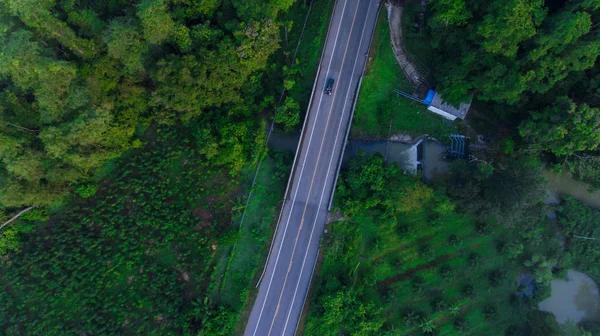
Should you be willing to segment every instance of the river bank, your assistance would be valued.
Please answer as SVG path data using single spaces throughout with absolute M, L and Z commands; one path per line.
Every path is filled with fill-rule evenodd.
M 364 151 L 370 154 L 380 153 L 387 162 L 397 163 L 403 170 L 414 173 L 420 170 L 426 180 L 433 181 L 441 180 L 450 170 L 449 162 L 442 158 L 447 146 L 436 140 L 423 136 L 414 138 L 409 141 L 387 140 L 349 140 L 344 153 L 343 164 L 360 151 Z M 547 187 L 548 195 L 545 201 L 546 204 L 559 204 L 562 197 L 568 195 L 581 202 L 600 209 L 600 192 L 590 190 L 588 185 L 575 179 L 568 175 L 555 173 L 544 169 L 542 175 L 547 181 Z M 294 152 L 297 148 L 300 136 L 299 132 L 281 134 L 274 131 L 269 140 L 268 147 L 277 150 Z
M 547 299 L 539 303 L 538 308 L 543 311 L 550 312 L 554 314 L 558 323 L 563 324 L 569 321 L 577 323 L 581 321 L 592 321 L 596 322 L 600 321 L 600 296 L 597 284 L 586 274 L 575 270 L 569 269 L 566 279 L 559 279 L 551 281 L 551 296 Z
M 398 164 L 400 168 L 409 173 L 414 173 L 421 170 L 425 179 L 434 181 L 441 179 L 449 170 L 449 163 L 441 158 L 446 149 L 445 145 L 435 140 L 423 136 L 412 139 L 410 142 L 405 141 L 391 140 L 350 140 L 347 144 L 342 162 L 343 166 L 352 157 L 362 151 L 371 154 L 381 154 L 389 164 L 392 162 Z M 268 142 L 268 148 L 283 151 L 290 151 L 294 152 L 297 148 L 300 134 L 299 132 L 285 134 L 273 133 Z

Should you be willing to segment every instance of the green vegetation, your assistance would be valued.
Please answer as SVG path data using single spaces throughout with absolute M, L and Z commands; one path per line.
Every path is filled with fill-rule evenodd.
M 512 168 L 495 172 L 482 165 L 454 167 L 454 176 L 446 187 L 457 190 L 458 183 L 476 185 L 495 191 L 480 201 L 476 209 L 468 207 L 472 200 L 462 199 L 456 203 L 441 189 L 435 189 L 420 182 L 417 177 L 407 176 L 396 166 L 385 165 L 382 158 L 359 155 L 342 174 L 337 194 L 344 220 L 333 224 L 323 243 L 324 259 L 306 328 L 307 335 L 383 335 L 409 335 L 432 334 L 457 335 L 490 333 L 496 335 L 507 333 L 533 335 L 542 330 L 544 335 L 561 335 L 551 315 L 537 311 L 537 303 L 548 295 L 549 282 L 553 277 L 550 266 L 557 263 L 560 248 L 554 233 L 547 225 L 538 193 L 521 190 L 514 192 L 504 182 L 530 173 Z M 534 297 L 519 297 L 524 290 L 516 281 L 523 272 L 536 277 Z M 512 227 L 494 209 L 520 212 Z M 529 181 L 530 189 L 535 190 L 535 179 Z M 471 186 L 464 194 L 475 192 L 476 187 Z M 563 266 L 567 263 L 561 258 L 557 264 Z M 475 194 L 473 199 L 483 195 Z
M 600 221 L 600 212 L 596 209 L 587 206 L 569 197 L 565 197 L 558 212 L 558 222 L 564 235 L 566 236 L 566 247 L 569 264 L 564 267 L 571 266 L 591 276 L 596 282 L 600 283 L 600 228 L 598 224 Z
M 229 335 L 241 332 L 255 293 L 251 286 L 261 271 L 289 171 L 290 155 L 266 152 L 264 119 L 273 117 L 283 131 L 298 129 L 307 106 L 333 3 L 327 0 L 314 0 L 302 39 L 301 34 L 310 2 L 283 0 L 146 0 L 78 1 L 0 0 L 0 222 L 31 208 L 0 231 L 0 334 L 13 335 Z M 408 1 L 403 22 L 408 53 L 431 68 L 430 81 L 452 104 L 473 93 L 485 110 L 467 128 L 484 120 L 497 130 L 476 161 L 454 163 L 446 181 L 429 186 L 374 157 L 358 156 L 343 172 L 336 196 L 344 219 L 332 225 L 323 242 L 323 264 L 305 328 L 309 335 L 405 335 L 432 334 L 557 335 L 561 333 L 552 316 L 534 309 L 549 293 L 549 282 L 573 266 L 600 281 L 599 212 L 566 197 L 558 210 L 558 225 L 548 225 L 542 167 L 568 171 L 594 188 L 600 188 L 599 112 L 600 100 L 600 3 L 592 0 L 431 0 L 426 10 Z M 449 130 L 442 118 L 395 94 L 394 89 L 413 91 L 392 54 L 386 15 L 378 19 L 370 59 L 357 104 L 352 135 L 359 138 L 379 138 L 398 133 L 444 137 Z M 595 333 L 599 326 L 586 322 L 565 328 L 569 334 Z M 417 13 L 425 11 L 425 25 L 418 34 L 410 31 Z M 536 277 L 533 288 L 516 282 L 524 273 Z M 256 167 L 259 172 L 246 208 L 246 197 Z M 566 238 L 563 251 L 556 233 L 557 226 Z
M 280 22 L 276 17 L 290 7 L 292 1 L 267 1 L 248 8 L 247 1 L 213 2 L 166 1 L 160 0 L 97 2 L 15 1 L 0 1 L 1 24 L 0 35 L 0 110 L 2 114 L 1 130 L 0 207 L 46 206 L 64 202 L 67 195 L 80 183 L 91 177 L 97 169 L 129 148 L 139 148 L 142 144 L 134 137 L 135 127 L 156 122 L 167 125 L 201 123 L 204 140 L 210 144 L 205 154 L 216 164 L 238 172 L 261 156 L 252 140 L 261 127 L 257 115 L 270 105 L 261 86 L 261 75 L 270 57 L 279 47 Z
M 397 62 L 394 56 L 389 38 L 389 28 L 385 12 L 381 12 L 378 20 L 370 54 L 371 60 L 367 69 L 367 74 L 363 79 L 354 117 L 351 133 L 353 137 L 364 138 L 387 138 L 389 134 L 403 133 L 415 136 L 427 134 L 440 138 L 448 134 L 449 129 L 440 116 L 425 111 L 425 107 L 396 94 L 393 90 L 398 89 L 411 93 L 414 91 L 414 87 L 409 83 Z
M 3 333 L 10 335 L 35 334 L 59 335 L 67 331 L 79 334 L 92 331 L 113 334 L 150 334 L 155 335 L 193 333 L 216 335 L 231 335 L 243 307 L 252 278 L 256 272 L 261 253 L 277 215 L 277 205 L 282 196 L 289 168 L 281 155 L 266 159 L 261 167 L 255 188 L 255 195 L 248 208 L 242 230 L 238 232 L 239 216 L 232 221 L 232 208 L 240 206 L 232 196 L 240 187 L 238 179 L 231 179 L 225 170 L 211 168 L 196 148 L 189 135 L 176 135 L 174 131 L 160 128 L 153 145 L 143 149 L 119 163 L 114 176 L 100 186 L 95 196 L 77 199 L 68 209 L 28 235 L 28 239 L 17 249 L 5 248 L 2 255 L 2 309 Z M 45 219 L 31 211 L 24 222 L 34 222 Z
M 284 45 L 275 56 L 278 63 L 285 64 L 280 71 L 276 68 L 276 72 L 271 78 L 282 76 L 281 81 L 286 91 L 285 99 L 275 113 L 276 117 L 276 122 L 285 131 L 290 131 L 300 127 L 301 113 L 307 110 L 310 96 L 319 63 L 324 41 L 327 31 L 329 21 L 333 8 L 333 2 L 326 0 L 314 0 L 307 19 L 308 7 L 305 1 L 297 1 L 283 17 L 286 23 L 283 28 L 283 39 Z M 302 40 L 298 43 L 303 28 L 304 34 Z M 295 54 L 296 60 L 292 59 Z
M 449 101 L 457 102 L 470 92 L 479 100 L 484 101 L 485 113 L 501 131 L 495 137 L 514 140 L 514 150 L 527 155 L 535 153 L 550 167 L 571 172 L 576 177 L 596 187 L 600 186 L 598 171 L 598 128 L 596 117 L 600 100 L 597 59 L 600 54 L 600 38 L 597 27 L 600 22 L 600 6 L 597 1 L 580 0 L 570 1 L 525 1 L 521 0 L 499 1 L 444 0 L 431 3 L 427 34 L 434 57 L 429 64 L 435 66 L 432 72 L 440 90 Z
M 478 1 L 464 0 L 444 0 L 432 4 L 433 16 L 429 22 L 439 66 L 436 70 L 440 85 L 448 99 L 461 99 L 472 89 L 480 99 L 506 103 L 514 105 L 536 94 L 555 93 L 554 88 L 567 84 L 567 89 L 573 84 L 576 74 L 592 68 L 600 52 L 600 44 L 595 27 L 600 7 L 596 1 L 581 0 L 571 1 L 557 1 L 548 5 L 541 0 L 488 1 L 484 4 Z
M 223 279 L 217 294 L 224 305 L 239 308 L 248 303 L 252 304 L 254 300 L 248 300 L 253 278 L 262 271 L 262 264 L 265 260 L 264 255 L 268 248 L 273 231 L 273 226 L 278 218 L 280 205 L 286 185 L 292 159 L 291 153 L 281 153 L 275 152 L 262 162 L 248 206 L 244 208 L 244 221 L 238 215 L 233 222 L 234 225 L 242 224 L 235 246 L 229 258 L 229 262 Z M 245 322 L 242 317 L 241 322 Z
M 290 92 L 285 102 L 284 124 L 291 128 L 300 123 L 300 107 L 307 104 L 331 8 L 326 0 L 315 0 L 295 63 L 291 59 L 309 6 L 303 1 L 200 1 L 147 0 L 102 2 L 38 1 L 0 1 L 0 192 L 0 219 L 5 220 L 23 208 L 34 207 L 0 232 L 0 264 L 2 299 L 0 333 L 9 335 L 120 334 L 164 335 L 169 334 L 232 335 L 252 299 L 251 284 L 263 260 L 285 186 L 291 157 L 277 153 L 266 156 L 264 117 L 275 117 L 276 97 L 283 86 Z M 262 161 L 247 209 L 242 195 L 246 195 L 256 167 Z M 238 228 L 244 210 L 243 227 Z

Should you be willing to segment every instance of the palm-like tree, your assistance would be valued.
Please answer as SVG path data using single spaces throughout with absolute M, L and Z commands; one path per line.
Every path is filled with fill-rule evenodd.
M 448 308 L 450 315 L 454 316 L 458 316 L 460 313 L 460 309 L 461 307 L 459 303 L 457 302 L 453 302 L 455 303 L 451 304 L 449 308 Z
M 433 333 L 433 332 L 436 327 L 432 318 L 430 317 L 428 318 L 422 318 L 421 323 L 419 326 L 424 333 Z

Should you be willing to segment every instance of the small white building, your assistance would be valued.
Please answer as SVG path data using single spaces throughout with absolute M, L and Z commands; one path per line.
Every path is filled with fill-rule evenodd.
M 464 119 L 466 116 L 471 105 L 472 99 L 471 95 L 467 103 L 461 103 L 459 107 L 457 108 L 449 104 L 444 102 L 440 94 L 433 90 L 429 90 L 426 97 L 425 102 L 428 110 L 442 116 L 447 119 L 451 120 L 455 120 L 457 118 Z

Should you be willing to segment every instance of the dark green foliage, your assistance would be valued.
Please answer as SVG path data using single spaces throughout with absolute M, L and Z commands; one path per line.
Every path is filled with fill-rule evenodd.
M 593 150 L 597 148 L 600 141 L 600 111 L 596 108 L 589 107 L 585 104 L 577 105 L 567 97 L 559 97 L 552 106 L 540 112 L 532 112 L 530 119 L 520 125 L 519 130 L 520 135 L 533 146 L 539 148 L 549 151 L 557 156 L 567 156 L 579 152 Z
M 435 2 L 432 6 L 432 16 L 430 23 L 433 46 L 436 50 L 437 78 L 446 99 L 455 103 L 466 97 L 469 91 L 476 91 L 477 98 L 514 104 L 522 100 L 526 93 L 546 93 L 567 77 L 570 72 L 590 69 L 600 53 L 600 41 L 592 26 L 598 22 L 598 9 L 588 5 L 583 1 L 571 1 L 550 13 L 542 0 L 479 1 L 469 0 L 446 0 Z
M 496 307 L 492 305 L 489 305 L 484 308 L 483 313 L 486 319 L 490 320 L 494 320 L 498 318 L 498 312 Z
M 529 157 L 520 157 L 516 158 L 502 158 L 497 165 L 503 168 L 497 169 L 492 169 L 489 164 L 477 163 L 469 163 L 462 161 L 455 161 L 447 185 L 449 195 L 456 200 L 461 209 L 479 215 L 482 222 L 477 224 L 479 233 L 485 234 L 488 225 L 485 221 L 492 221 L 510 227 L 522 223 L 535 224 L 542 217 L 536 207 L 545 197 L 545 183 L 540 170 L 540 164 L 536 159 Z
M 531 310 L 527 317 L 528 335 L 544 335 L 553 336 L 564 335 L 560 327 L 551 313 L 539 311 L 540 310 Z
M 0 41 L 0 180 L 0 207 L 48 206 L 64 203 L 66 195 L 91 178 L 96 170 L 128 149 L 141 147 L 141 142 L 134 135 L 137 126 L 146 127 L 153 121 L 164 124 L 197 124 L 214 137 L 214 144 L 220 149 L 210 153 L 212 164 L 230 169 L 236 175 L 246 165 L 255 165 L 264 152 L 258 145 L 263 128 L 258 119 L 264 94 L 260 86 L 261 77 L 269 59 L 279 47 L 280 22 L 277 16 L 289 8 L 292 1 L 272 1 L 246 9 L 237 2 L 141 0 L 137 1 L 15 1 L 1 0 L 0 5 L 1 18 Z M 260 7 L 267 11 L 259 15 L 249 14 Z M 274 71 L 283 71 L 274 64 Z
M 494 287 L 498 287 L 505 279 L 505 275 L 502 270 L 498 269 L 492 271 L 488 274 L 488 278 L 490 285 Z
M 360 293 L 361 303 L 367 307 L 372 304 L 379 309 L 378 315 L 362 315 L 365 323 L 385 321 L 385 329 L 363 334 L 386 335 L 434 334 L 455 335 L 483 331 L 500 336 L 509 324 L 517 324 L 524 329 L 528 310 L 537 309 L 537 301 L 518 298 L 520 304 L 515 309 L 505 309 L 516 289 L 516 279 L 525 268 L 520 260 L 514 260 L 497 250 L 497 242 L 491 237 L 502 236 L 510 237 L 507 241 L 516 240 L 522 233 L 501 225 L 485 223 L 489 234 L 482 236 L 476 230 L 477 219 L 470 214 L 458 214 L 442 189 L 433 189 L 410 176 L 405 175 L 395 166 L 386 165 L 380 156 L 357 155 L 342 172 L 337 193 L 344 221 L 333 223 L 323 242 L 324 259 L 310 307 L 306 331 L 308 335 L 361 334 L 347 330 L 344 316 L 351 322 L 356 314 L 352 309 L 361 309 L 372 312 L 369 308 L 356 308 L 350 301 L 345 308 L 340 304 L 333 306 L 330 301 L 341 300 L 341 293 Z M 490 173 L 484 170 L 480 175 L 482 181 L 488 181 Z M 538 230 L 536 221 L 526 232 Z M 546 236 L 542 236 L 546 245 L 551 245 Z
M 561 206 L 558 212 L 558 222 L 565 236 L 567 236 L 566 244 L 566 249 L 573 258 L 564 259 L 564 264 L 560 266 L 563 268 L 573 267 L 589 275 L 597 281 L 600 281 L 600 250 L 599 246 L 600 242 L 600 228 L 597 223 L 600 223 L 600 212 L 596 209 L 585 205 L 577 201 L 570 197 L 565 197 Z
M 453 281 L 456 275 L 453 269 L 449 266 L 444 266 L 440 268 L 440 271 L 439 271 L 442 278 L 447 281 Z
M 257 190 L 264 219 L 256 220 L 255 204 L 251 203 L 245 226 L 249 231 L 238 232 L 238 222 L 232 222 L 232 211 L 239 180 L 230 177 L 226 170 L 211 168 L 190 139 L 189 131 L 160 128 L 153 131 L 158 134 L 151 145 L 120 161 L 112 179 L 101 184 L 94 196 L 97 185 L 84 185 L 77 190 L 85 199 L 78 199 L 66 210 L 27 234 L 20 248 L 2 245 L 0 296 L 4 303 L 0 309 L 2 335 L 37 334 L 41 329 L 45 335 L 79 334 L 92 331 L 96 333 L 161 335 L 168 334 L 185 334 L 232 335 L 239 318 L 268 230 L 276 214 L 267 210 L 279 202 L 286 175 L 274 180 L 268 173 L 274 195 L 267 197 Z M 48 220 L 47 212 L 33 209 L 24 215 L 20 225 Z M 234 242 L 242 253 L 229 256 Z M 230 264 L 226 275 L 221 265 L 229 260 Z M 261 176 L 256 187 L 260 189 L 265 180 Z M 243 258 L 243 267 L 239 267 L 239 257 Z M 262 167 L 270 167 L 270 160 Z
M 468 284 L 464 286 L 461 292 L 462 295 L 466 297 L 472 297 L 474 294 L 474 289 L 472 285 L 470 284 Z
M 298 125 L 300 121 L 300 106 L 295 100 L 287 96 L 283 104 L 277 108 L 275 115 L 275 121 L 283 126 L 285 131 L 290 131 L 294 129 L 294 127 Z
M 496 121 L 496 125 L 504 128 L 501 141 L 495 143 L 495 147 L 507 155 L 538 155 L 552 166 L 569 171 L 580 179 L 596 188 L 600 185 L 598 157 L 600 88 L 598 58 L 600 54 L 600 35 L 597 28 L 600 23 L 600 8 L 596 1 L 584 0 L 561 1 L 525 0 L 439 0 L 429 4 L 428 29 L 419 42 L 430 41 L 432 59 L 426 57 L 438 89 L 450 103 L 456 104 L 472 93 L 476 100 L 487 101 L 476 109 Z M 472 127 L 480 118 L 481 113 L 467 120 Z M 494 167 L 502 169 L 495 161 Z
M 190 0 L 82 1 L 0 1 L 0 218 L 7 220 L 8 214 L 30 205 L 41 206 L 24 214 L 0 233 L 1 334 L 14 335 L 114 334 L 133 335 L 234 335 L 250 286 L 278 210 L 291 159 L 282 153 L 263 160 L 242 229 L 238 230 L 242 198 L 239 183 L 266 155 L 264 117 L 271 114 L 272 97 L 291 62 L 278 56 L 294 48 L 295 43 L 274 55 L 280 46 L 281 24 L 289 24 L 286 12 L 294 1 L 263 1 L 259 4 L 241 1 Z M 299 108 L 309 98 L 299 95 L 287 106 L 300 123 Z M 296 62 L 296 78 L 306 79 L 317 61 L 310 59 L 311 67 Z M 303 22 L 307 7 L 299 3 L 293 5 L 294 21 Z M 303 35 L 320 51 L 322 40 L 310 29 Z M 328 18 L 327 6 L 312 11 L 317 18 Z M 294 25 L 285 32 L 298 37 L 301 26 Z M 50 218 L 48 209 L 58 210 Z

